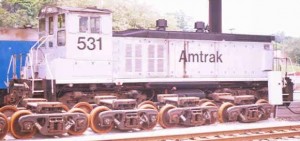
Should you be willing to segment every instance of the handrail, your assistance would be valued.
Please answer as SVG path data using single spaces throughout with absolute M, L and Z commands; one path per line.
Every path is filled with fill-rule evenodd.
M 290 57 L 274 57 L 274 60 L 280 60 L 278 61 L 285 60 L 285 75 L 287 75 L 287 70 L 288 72 L 287 67 L 288 63 L 290 63 L 292 71 L 292 73 L 295 77 L 295 72 L 297 71 L 295 71 L 293 63 Z
M 290 62 L 293 74 L 295 77 L 295 72 L 297 71 L 295 71 L 293 63 L 290 57 L 287 57 L 288 61 Z
M 48 73 L 49 72 L 51 79 L 51 94 L 54 94 L 54 88 L 53 75 L 49 66 L 48 61 L 48 57 L 47 59 L 48 55 L 49 54 L 45 54 L 45 60 Z
M 36 50 L 38 50 L 47 40 L 50 36 L 51 36 L 53 35 L 49 35 L 41 37 L 31 48 L 30 51 L 31 56 L 33 56 L 33 52 L 32 52 L 34 48 L 38 48 Z M 32 78 L 34 77 L 33 70 L 33 58 L 30 58 L 30 62 L 29 60 L 31 68 L 31 72 Z M 36 57 L 35 61 L 38 61 L 37 60 L 37 53 L 38 55 L 37 51 L 35 53 Z M 38 62 L 34 62 L 36 63 Z
M 15 53 L 13 56 L 13 62 L 12 60 L 13 67 L 12 65 L 13 69 L 13 77 L 12 75 L 13 79 L 17 79 L 16 68 L 16 61 L 17 57 Z
M 30 52 L 31 56 L 33 57 L 33 48 L 36 48 L 35 57 L 35 63 L 37 63 L 38 49 L 47 41 L 49 37 L 54 36 L 52 35 L 47 35 L 42 37 L 31 47 Z M 31 71 L 32 83 L 32 87 L 31 87 L 33 94 L 34 92 L 34 84 L 35 78 L 34 73 L 33 58 L 29 57 L 31 58 L 28 59 L 30 59 L 29 63 L 30 61 Z
M 48 36 L 44 36 L 42 37 L 30 48 L 30 52 L 28 52 L 32 55 L 31 56 L 33 56 L 33 52 L 32 54 L 33 48 L 34 48 L 39 44 L 40 47 L 45 41 L 45 38 Z M 32 79 L 34 79 L 33 68 L 33 60 L 30 56 L 29 61 L 30 60 L 29 62 L 31 67 L 31 75 Z M 39 43 L 43 40 L 43 41 L 40 45 Z
M 13 59 L 13 55 L 11 55 L 10 61 L 7 72 L 7 80 L 6 85 L 8 93 L 9 91 L 9 85 L 8 87 L 9 83 L 9 74 L 11 67 Z
M 35 54 L 36 52 L 35 57 L 36 62 L 38 58 L 38 52 L 37 52 L 41 46 L 42 45 L 46 42 L 44 41 L 47 41 L 49 37 L 52 37 L 54 35 L 47 35 L 49 36 L 44 36 L 45 38 L 40 45 L 36 47 L 36 51 Z M 41 38 L 43 38 L 42 36 Z M 44 55 L 44 53 L 42 54 Z M 46 56 L 44 56 L 44 57 L 45 57 Z
M 29 62 L 31 67 L 32 86 L 32 91 L 34 91 L 34 79 L 35 79 L 34 75 L 34 71 L 33 71 L 34 69 L 33 64 L 36 63 L 37 63 L 38 53 L 36 50 L 35 55 L 35 61 L 37 62 L 33 62 L 33 58 L 30 57 L 31 56 L 33 57 L 33 50 L 35 47 L 37 51 L 48 39 L 48 38 L 54 36 L 52 35 L 46 35 L 48 36 L 44 36 L 39 39 L 30 49 L 30 50 L 29 54 L 31 54 L 31 55 L 27 55 L 28 59 L 29 57 Z M 9 91 L 9 75 L 11 70 L 12 64 L 14 60 L 14 55 L 11 55 L 10 61 L 8 66 L 7 73 L 7 79 L 5 84 L 7 88 L 8 93 Z M 53 78 L 52 73 L 50 71 L 50 74 L 53 80 Z M 45 55 L 44 57 L 46 58 Z M 16 65 L 15 63 L 14 65 Z

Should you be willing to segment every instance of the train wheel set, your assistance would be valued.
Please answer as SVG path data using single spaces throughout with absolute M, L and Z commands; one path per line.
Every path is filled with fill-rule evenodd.
M 226 102 L 218 103 L 212 100 L 204 99 L 199 99 L 199 97 L 185 96 L 183 97 L 176 94 L 160 94 L 157 96 L 158 102 L 149 101 L 145 101 L 138 104 L 135 99 L 119 99 L 114 96 L 94 96 L 95 104 L 90 104 L 86 102 L 79 102 L 70 109 L 60 102 L 49 102 L 45 99 L 39 98 L 27 98 L 23 99 L 19 107 L 8 105 L 0 108 L 0 136 L 2 140 L 9 131 L 14 138 L 21 139 L 29 139 L 38 133 L 42 135 L 49 136 L 61 135 L 66 133 L 70 135 L 82 135 L 89 127 L 96 133 L 107 133 L 114 129 L 123 131 L 136 130 L 151 130 L 158 124 L 163 128 L 171 128 L 177 126 L 185 126 L 189 127 L 213 124 L 219 121 L 219 123 L 236 121 L 243 122 L 255 122 L 261 120 L 265 120 L 269 118 L 272 111 L 272 106 L 266 100 L 260 99 L 253 104 L 245 105 L 236 105 L 230 102 Z
M 0 111 L 5 114 L 0 113 L 1 135 L 1 140 L 6 135 L 8 130 L 12 136 L 17 139 L 29 139 L 38 133 L 42 135 L 49 136 L 61 135 L 62 134 L 67 133 L 70 135 L 80 135 L 84 133 L 89 126 L 89 117 L 87 113 L 83 110 L 79 108 L 72 108 L 70 111 L 69 108 L 63 104 L 59 102 L 49 102 L 45 99 L 37 98 L 24 98 L 20 107 L 8 105 L 1 108 Z

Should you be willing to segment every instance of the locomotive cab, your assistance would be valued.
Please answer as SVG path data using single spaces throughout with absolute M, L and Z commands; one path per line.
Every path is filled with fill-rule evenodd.
M 111 76 L 112 62 L 112 22 L 111 11 L 105 9 L 87 8 L 56 7 L 55 7 L 45 7 L 40 11 L 39 18 L 39 29 L 40 45 L 37 47 L 32 49 L 30 56 L 31 62 L 27 61 L 32 65 L 34 73 L 27 71 L 27 78 L 55 79 L 57 83 L 82 83 L 81 78 L 88 77 L 95 78 L 93 83 L 99 83 L 98 81 L 105 79 L 110 79 L 107 77 Z M 97 71 L 101 68 L 101 72 Z

